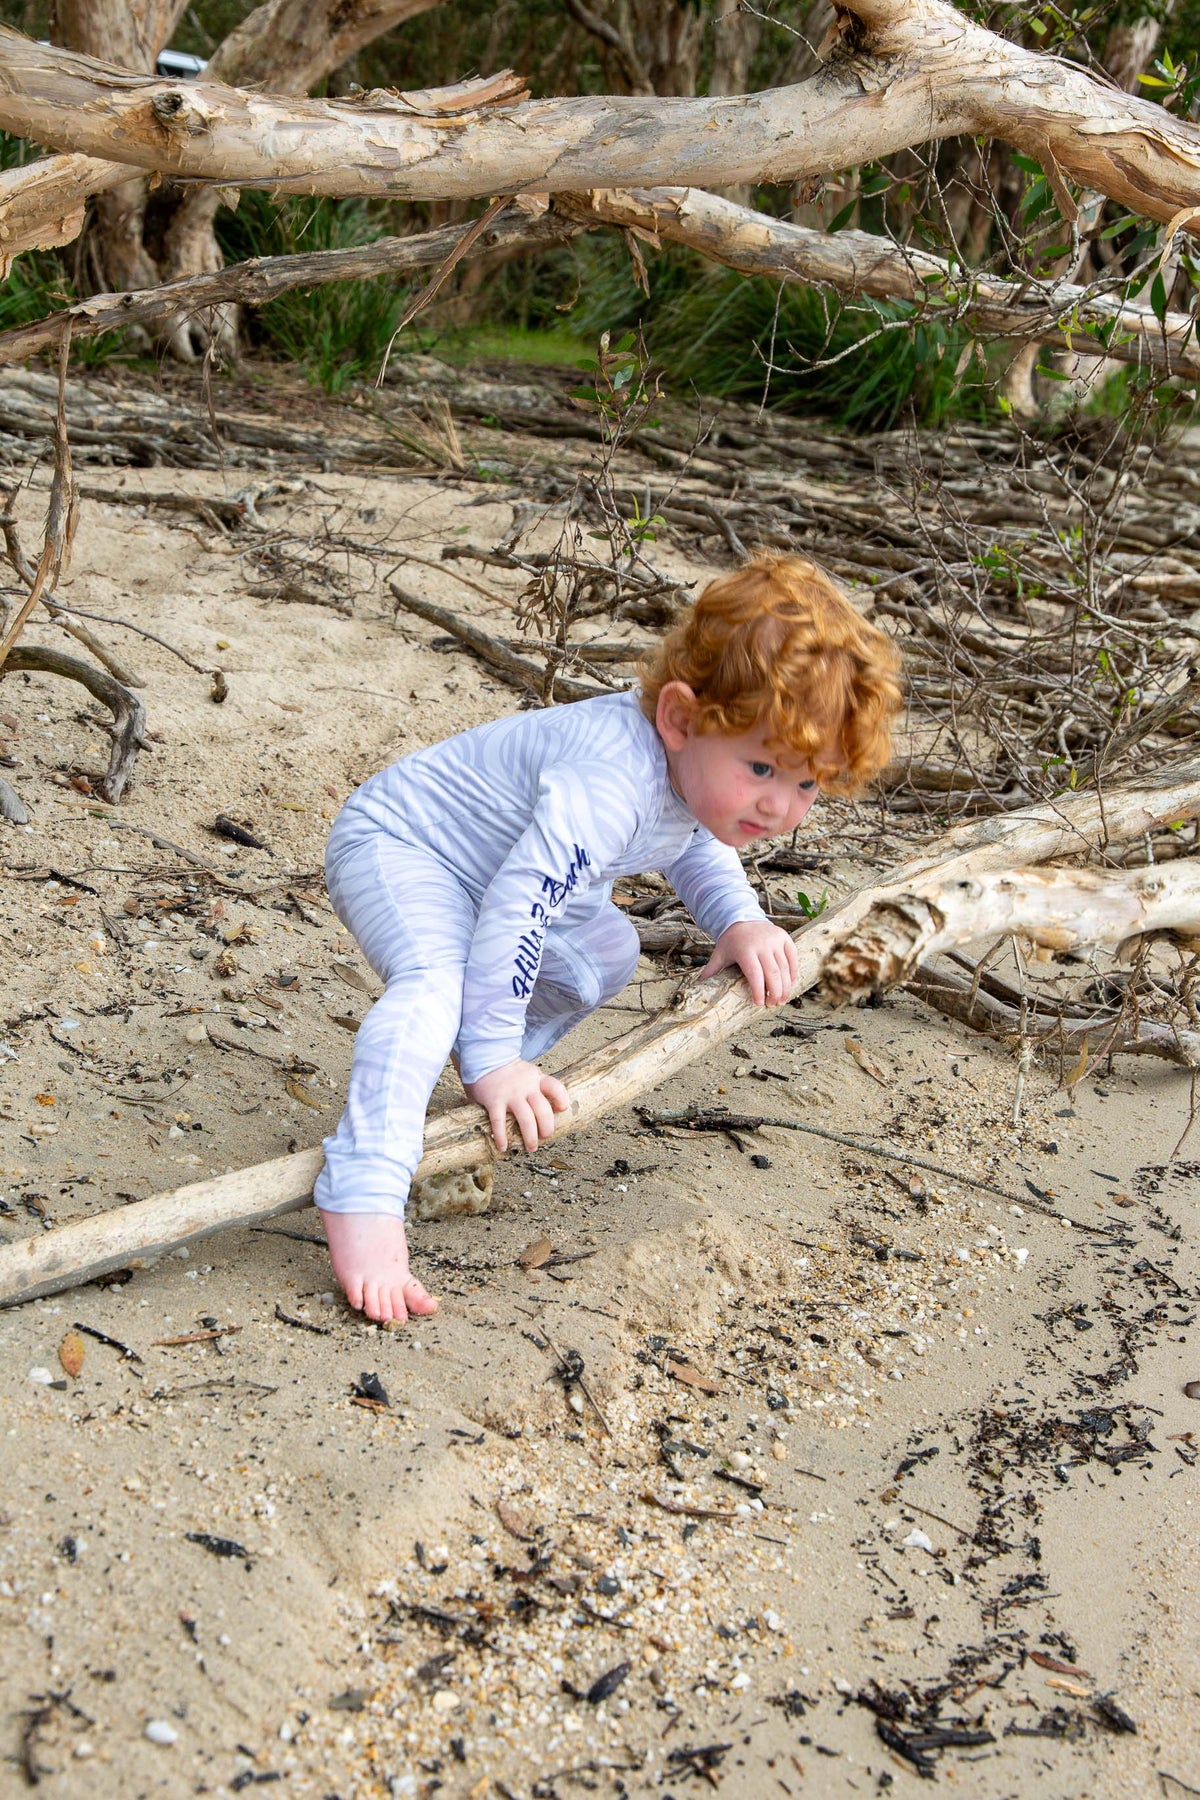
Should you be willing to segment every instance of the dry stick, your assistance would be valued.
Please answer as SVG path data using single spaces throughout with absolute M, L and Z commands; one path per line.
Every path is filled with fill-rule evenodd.
M 504 643 L 461 619 L 453 612 L 418 597 L 391 581 L 389 586 L 397 602 L 397 610 L 402 607 L 453 636 L 478 655 L 501 675 L 540 696 L 545 684 L 545 670 L 534 661 L 511 650 Z M 553 683 L 554 694 L 557 699 L 571 701 L 592 698 L 612 691 L 556 672 Z
M 71 331 L 68 323 L 59 343 L 57 404 L 53 430 L 54 452 L 54 473 L 51 486 L 43 548 L 32 586 L 0 644 L 0 667 L 1 671 L 27 620 L 46 588 L 56 582 L 69 555 L 77 517 L 78 494 L 74 482 L 66 424 L 66 380 L 70 353 Z
M 1035 1210 L 1040 1210 L 1055 1218 L 1065 1217 L 1062 1211 L 1037 1205 L 1029 1195 L 1011 1191 L 957 1169 L 800 1121 L 767 1115 L 731 1114 L 726 1118 L 718 1112 L 705 1113 L 695 1106 L 671 1111 L 639 1110 L 644 1122 L 653 1125 L 677 1125 L 692 1131 L 752 1130 L 761 1127 L 784 1129 L 815 1136 L 877 1159 L 890 1160 L 928 1172 Z M 1102 1228 L 1081 1224 L 1081 1229 L 1098 1230 Z
M 79 682 L 113 713 L 113 726 L 104 728 L 110 732 L 112 746 L 107 769 L 96 790 L 97 797 L 109 805 L 118 802 L 131 773 L 138 750 L 145 747 L 146 710 L 142 701 L 106 671 L 58 650 L 43 646 L 19 645 L 9 651 L 4 672 L 21 670 L 43 672 Z
M 493 200 L 482 215 L 467 227 L 425 287 L 410 300 L 387 344 L 376 380 L 376 387 L 383 387 L 392 348 L 397 338 L 410 321 L 431 303 L 456 267 L 484 235 L 507 205 L 506 196 Z
M 42 600 L 50 614 L 68 634 L 84 645 L 123 687 L 140 687 L 145 685 L 143 680 L 133 675 L 112 651 L 84 626 L 73 624 L 66 615 L 88 617 L 61 602 L 56 594 L 43 592 Z M 36 569 L 24 552 L 16 520 L 11 511 L 7 509 L 0 517 L 0 524 L 10 562 L 27 587 L 32 589 L 36 580 Z M 11 491 L 7 498 L 7 506 L 11 508 L 15 494 Z M 80 495 L 87 491 L 78 487 Z
M 0 1306 L 55 1292 L 238 1225 L 252 1224 L 306 1207 L 324 1160 L 315 1148 L 162 1194 L 0 1248 Z M 796 935 L 799 971 L 794 993 L 815 987 L 830 947 L 887 892 L 903 893 L 936 869 L 946 882 L 975 873 L 1085 852 L 1173 822 L 1200 816 L 1200 759 L 1150 777 L 1136 788 L 1112 788 L 1103 799 L 1085 793 L 958 827 L 939 838 L 920 856 L 895 871 L 890 882 L 861 889 Z M 558 1135 L 581 1129 L 667 1079 L 762 1016 L 738 974 L 727 971 L 705 982 L 685 981 L 670 1008 L 634 1027 L 561 1072 L 571 1102 L 556 1124 Z M 467 1104 L 428 1121 L 418 1178 L 489 1163 L 496 1155 L 482 1109 Z
M 1175 1028 L 1158 1020 L 1140 1018 L 1128 1023 L 1122 1013 L 1108 1012 L 1085 1017 L 1056 1012 L 1044 1002 L 1034 1002 L 1033 1022 L 1046 1024 L 1033 1035 L 1037 1047 L 1051 1046 L 1065 1056 L 1097 1044 L 1091 1062 L 1093 1066 L 1111 1053 L 1153 1055 L 1185 1068 L 1200 1069 L 1200 1032 Z M 1018 1041 L 1023 1031 L 1020 1010 L 951 971 L 922 964 L 903 984 L 903 989 L 945 1016 L 959 1020 L 983 1035 Z

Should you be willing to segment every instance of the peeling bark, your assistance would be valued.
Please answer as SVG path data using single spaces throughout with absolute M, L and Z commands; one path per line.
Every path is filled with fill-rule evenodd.
M 621 191 L 596 190 L 581 201 L 567 200 L 567 209 L 611 224 L 642 229 L 745 273 L 833 288 L 847 295 L 906 300 L 962 322 L 980 338 L 1008 337 L 1074 348 L 1091 341 L 1089 328 L 1133 335 L 1134 342 L 1116 343 L 1105 353 L 1124 361 L 1153 363 L 1170 373 L 1200 375 L 1197 321 L 1190 315 L 1173 312 L 1160 321 L 1152 310 L 1072 283 L 1006 278 L 949 266 L 943 258 L 867 233 L 849 230 L 831 234 L 770 217 L 696 189 L 675 187 Z
M 453 120 L 423 114 L 402 97 L 380 92 L 349 101 L 283 101 L 206 82 L 181 84 L 128 76 L 72 54 L 36 46 L 8 29 L 0 34 L 0 127 L 62 150 L 120 159 L 173 176 L 317 194 L 476 198 L 527 191 L 580 193 L 596 187 L 681 181 L 710 188 L 757 180 L 781 182 L 828 174 L 921 143 L 964 133 L 998 137 L 1040 160 L 1061 190 L 1066 176 L 1159 220 L 1171 220 L 1200 205 L 1200 129 L 1146 100 L 1126 95 L 1078 68 L 1002 40 L 940 0 L 855 0 L 861 29 L 853 52 L 838 51 L 815 77 L 795 86 L 742 97 L 676 101 L 618 97 L 539 100 Z M 1180 223 L 1200 230 L 1200 213 Z
M 1200 378 L 1200 346 L 1195 318 L 1174 312 L 1159 320 L 1152 309 L 1070 284 L 1011 280 L 953 269 L 942 259 L 858 231 L 829 234 L 781 221 L 693 188 L 621 191 L 603 190 L 563 203 L 536 220 L 516 206 L 505 210 L 463 253 L 464 263 L 476 257 L 533 252 L 600 223 L 634 229 L 677 243 L 745 274 L 825 286 L 849 296 L 910 300 L 927 316 L 963 323 L 982 339 L 999 335 L 1072 349 L 1094 341 L 1091 330 L 1113 330 L 1108 356 L 1178 376 Z M 295 287 L 389 273 L 401 275 L 443 262 L 472 227 L 466 225 L 334 251 L 258 259 L 136 292 L 100 295 L 26 326 L 0 333 L 0 367 L 56 345 L 68 321 L 76 341 L 132 325 L 155 328 L 172 317 L 206 331 L 208 312 L 215 307 L 258 306 Z
M 181 191 L 164 234 L 160 258 L 154 259 L 145 244 L 146 178 L 125 163 L 72 155 L 47 157 L 25 169 L 0 174 L 0 280 L 7 274 L 12 258 L 25 249 L 57 247 L 75 239 L 84 224 L 84 202 L 94 195 L 102 287 L 128 292 L 217 271 L 224 265 L 213 227 L 222 194 L 209 188 Z M 210 78 L 233 85 L 248 84 L 283 94 L 303 94 L 369 41 L 442 1 L 432 0 L 264 0 L 221 45 L 209 63 Z M 185 0 L 59 0 L 51 15 L 54 40 L 90 57 L 103 55 L 125 70 L 150 71 L 184 10 Z M 177 359 L 195 361 L 212 343 L 230 359 L 237 354 L 237 309 L 227 305 L 209 311 L 202 325 L 188 316 L 165 317 L 156 335 Z
M 1180 933 L 1191 940 L 1200 935 L 1200 861 L 1181 859 L 1128 872 L 1023 869 L 981 874 L 949 883 L 930 882 L 881 902 L 828 954 L 822 978 L 823 991 L 833 1003 L 842 1004 L 910 981 L 920 963 L 960 944 L 985 937 L 1016 933 L 1061 952 L 1087 944 L 1120 945 L 1133 938 L 1155 932 Z

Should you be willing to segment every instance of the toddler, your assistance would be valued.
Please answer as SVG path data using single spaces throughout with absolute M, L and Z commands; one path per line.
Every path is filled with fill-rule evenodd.
M 367 780 L 351 797 L 333 825 L 326 861 L 330 899 L 386 988 L 357 1032 L 346 1107 L 315 1188 L 336 1275 L 351 1305 L 378 1322 L 429 1314 L 438 1304 L 409 1269 L 404 1203 L 422 1148 L 427 1099 L 452 1054 L 467 1095 L 485 1109 L 498 1150 L 507 1149 L 510 1114 L 526 1150 L 549 1138 L 568 1101 L 564 1085 L 537 1063 L 565 1033 L 629 983 L 639 957 L 637 931 L 611 901 L 613 877 L 661 869 L 715 947 L 702 977 L 736 964 L 757 1004 L 780 1005 L 790 997 L 798 962 L 790 935 L 767 919 L 742 870 L 738 849 L 794 830 L 821 789 L 851 792 L 883 767 L 899 696 L 897 652 L 815 565 L 797 557 L 764 557 L 710 584 L 641 670 L 641 689 L 519 713 L 416 752 Z

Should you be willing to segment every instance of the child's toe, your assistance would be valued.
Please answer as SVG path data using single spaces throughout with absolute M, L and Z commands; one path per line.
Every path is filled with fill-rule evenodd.
M 423 1316 L 431 1314 L 436 1311 L 439 1303 L 415 1277 L 410 1276 L 404 1284 L 403 1299 L 409 1314 L 415 1316 Z
M 385 1288 L 381 1288 L 377 1282 L 367 1282 L 363 1288 L 362 1309 L 366 1317 L 376 1322 L 385 1322 L 393 1317 L 390 1292 Z

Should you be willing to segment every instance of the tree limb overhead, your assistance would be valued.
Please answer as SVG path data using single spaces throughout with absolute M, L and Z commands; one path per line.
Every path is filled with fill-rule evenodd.
M 967 19 L 945 0 L 858 0 L 841 20 L 860 24 L 852 50 L 840 49 L 806 82 L 756 94 L 702 100 L 629 97 L 542 99 L 446 118 L 387 91 L 348 100 L 287 100 L 201 81 L 187 84 L 129 75 L 77 55 L 40 46 L 10 30 L 0 31 L 0 127 L 54 148 L 124 161 L 171 176 L 304 193 L 450 199 L 534 191 L 582 193 L 597 187 L 674 183 L 714 187 L 825 176 L 918 144 L 965 133 L 1000 138 L 1041 161 L 1066 206 L 1066 177 L 1150 216 L 1198 229 L 1200 198 L 1200 129 L 1065 62 L 1014 45 Z

